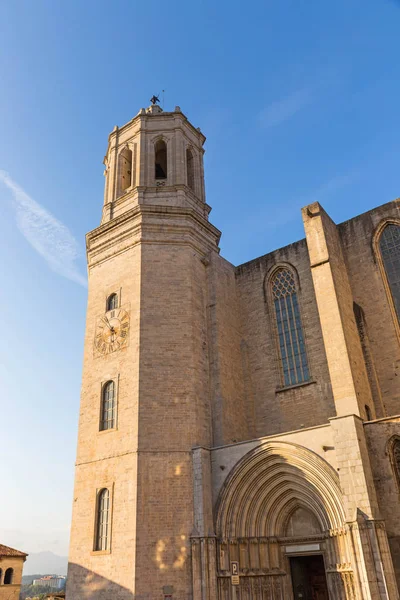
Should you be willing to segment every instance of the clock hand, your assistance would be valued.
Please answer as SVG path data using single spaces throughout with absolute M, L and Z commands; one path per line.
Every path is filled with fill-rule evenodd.
M 102 320 L 105 324 L 110 330 L 111 331 L 113 331 L 113 327 L 110 324 L 107 318 L 106 317 L 102 317 Z

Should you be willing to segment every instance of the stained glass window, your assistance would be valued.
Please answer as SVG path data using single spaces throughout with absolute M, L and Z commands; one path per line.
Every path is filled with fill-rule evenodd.
M 294 277 L 292 272 L 288 269 L 282 268 L 275 273 L 271 282 L 277 325 L 280 355 L 284 382 L 284 386 L 294 385 L 310 379 L 303 332 L 301 322 L 300 313 Z
M 379 242 L 381 254 L 392 295 L 394 304 L 399 321 L 400 321 L 400 226 L 395 224 L 388 224 L 383 231 Z
M 100 551 L 109 550 L 109 513 L 110 505 L 109 490 L 105 488 L 98 493 L 97 510 L 97 524 L 96 539 L 95 550 Z
M 100 429 L 103 430 L 111 429 L 115 427 L 115 386 L 113 381 L 109 381 L 103 386 L 102 397 L 101 424 Z

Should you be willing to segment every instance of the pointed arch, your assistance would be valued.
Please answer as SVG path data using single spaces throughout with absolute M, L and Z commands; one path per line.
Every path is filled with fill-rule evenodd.
M 287 516 L 282 528 L 283 535 L 286 537 L 306 537 L 310 535 L 317 535 L 323 533 L 321 524 L 317 518 L 309 509 L 309 508 L 295 501 L 294 506 Z
M 168 169 L 167 144 L 163 138 L 159 138 L 155 143 L 154 147 L 155 157 L 155 179 L 158 180 L 163 179 L 167 179 Z
M 380 270 L 385 289 L 397 334 L 400 342 L 400 219 L 396 218 L 388 218 L 380 222 L 375 231 L 373 238 L 373 248 L 376 260 Z
M 127 190 L 131 187 L 132 183 L 133 159 L 133 153 L 129 146 L 125 146 L 119 154 L 118 157 L 118 196 L 121 196 Z
M 220 493 L 217 509 L 216 528 L 217 536 L 224 539 L 235 538 L 283 536 L 290 516 L 297 508 L 301 507 L 313 515 L 315 521 L 323 532 L 340 530 L 345 525 L 345 517 L 338 475 L 329 464 L 313 452 L 301 446 L 285 442 L 265 442 L 244 456 L 228 477 Z
M 271 313 L 277 342 L 277 348 L 282 386 L 289 386 L 310 381 L 310 374 L 305 339 L 301 316 L 300 305 L 298 296 L 299 282 L 297 273 L 291 265 L 285 263 L 277 265 L 268 273 L 266 280 L 266 294 L 272 309 Z

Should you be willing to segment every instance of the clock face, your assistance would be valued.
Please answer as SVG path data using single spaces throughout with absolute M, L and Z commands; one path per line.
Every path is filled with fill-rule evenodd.
M 105 315 L 99 318 L 97 322 L 95 337 L 95 347 L 101 354 L 106 355 L 127 346 L 129 334 L 129 327 L 130 321 L 128 311 L 122 307 L 121 308 L 113 309 L 105 313 Z

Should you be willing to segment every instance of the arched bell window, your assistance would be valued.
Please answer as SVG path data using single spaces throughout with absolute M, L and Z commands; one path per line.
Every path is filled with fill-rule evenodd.
M 158 140 L 155 146 L 155 180 L 167 179 L 167 148 L 166 143 L 162 140 Z
M 186 156 L 187 176 L 187 183 L 188 187 L 195 191 L 194 169 L 194 158 L 191 150 L 187 148 L 186 152 Z
M 108 488 L 104 488 L 99 491 L 97 498 L 96 515 L 96 526 L 95 547 L 95 551 L 104 551 L 109 550 L 110 536 L 110 494 Z
M 118 195 L 122 194 L 131 186 L 132 180 L 132 170 L 133 154 L 131 150 L 127 147 L 120 152 L 118 160 Z
M 115 391 L 115 386 L 114 381 L 109 381 L 104 384 L 102 391 L 101 408 L 101 413 L 100 430 L 102 431 L 115 428 L 116 419 L 116 414 Z
M 115 292 L 108 297 L 106 305 L 107 309 L 107 311 L 114 310 L 117 308 L 118 308 L 118 296 Z
M 281 267 L 274 272 L 270 280 L 270 285 L 275 313 L 276 325 L 281 369 L 283 380 L 285 386 L 295 385 L 309 380 L 310 378 L 304 337 L 301 320 L 295 280 L 293 272 L 289 268 Z
M 6 569 L 4 577 L 4 585 L 11 585 L 13 582 L 13 573 L 14 573 L 12 568 L 7 568 L 9 569 Z
M 393 304 L 394 311 L 400 324 L 400 225 L 395 223 L 389 223 L 384 227 L 379 239 L 379 249 L 385 272 L 390 295 L 390 299 Z

